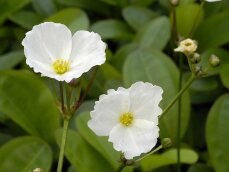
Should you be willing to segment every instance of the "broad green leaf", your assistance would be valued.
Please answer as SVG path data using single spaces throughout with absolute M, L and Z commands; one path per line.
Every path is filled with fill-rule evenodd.
M 105 172 L 114 171 L 114 170 L 105 159 L 82 138 L 78 133 L 71 130 L 69 130 L 67 136 L 67 138 L 65 150 L 65 154 L 67 158 L 77 171 L 82 172 L 89 172 L 93 171 L 98 172 Z M 56 135 L 56 139 L 58 144 L 60 145 L 62 132 L 61 130 L 57 130 Z
M 214 171 L 210 166 L 203 164 L 196 164 L 192 165 L 189 169 L 188 172 L 214 172 Z
M 121 21 L 112 19 L 107 19 L 109 20 L 105 20 L 99 21 L 93 24 L 91 30 L 99 34 L 105 39 L 110 39 L 127 40 L 131 40 L 133 37 L 132 29 L 125 23 Z
M 163 99 L 160 105 L 164 109 L 168 105 L 178 92 L 178 70 L 175 65 L 170 59 L 170 58 L 161 52 L 156 50 L 137 50 L 131 53 L 126 60 L 124 65 L 123 72 L 123 77 L 125 86 L 128 87 L 135 82 L 140 81 L 149 82 L 155 85 L 161 86 L 164 91 L 163 95 Z M 177 106 L 177 102 L 169 111 L 167 114 L 160 119 L 160 138 L 168 137 L 172 139 L 174 143 L 176 142 L 177 124 L 178 104 Z M 182 98 L 181 122 L 182 120 L 181 127 L 181 136 L 183 136 L 186 130 L 188 123 L 189 119 L 190 103 L 189 94 L 186 92 Z
M 223 66 L 220 72 L 220 77 L 222 82 L 225 87 L 229 89 L 229 63 L 227 63 L 227 64 Z
M 52 15 L 46 19 L 46 21 L 50 21 L 64 24 L 68 26 L 73 33 L 74 33 L 78 30 L 88 30 L 89 24 L 89 20 L 86 13 L 80 9 L 76 8 L 67 8 Z
M 17 50 L 19 51 L 11 51 L 10 53 L 6 54 L 0 56 L 0 70 L 9 69 L 13 68 L 15 66 L 21 62 L 21 61 L 25 60 L 24 54 L 22 50 Z
M 208 68 L 207 72 L 208 72 L 209 75 L 214 75 L 219 74 L 220 71 L 223 66 L 229 63 L 229 52 L 223 49 L 222 49 L 216 48 L 218 49 L 210 49 L 206 51 L 201 54 L 201 60 L 200 64 L 202 65 L 204 69 Z M 209 59 L 212 54 L 217 55 L 215 56 L 219 57 L 220 61 L 220 66 L 214 68 L 210 67 L 209 69 Z
M 157 0 L 132 0 L 131 3 L 132 4 L 138 6 L 148 6 L 152 4 L 152 3 L 156 1 Z
M 117 168 L 119 164 L 116 162 L 118 161 L 120 157 L 120 153 L 119 153 L 113 149 L 112 143 L 108 142 L 108 138 L 106 137 L 102 137 L 96 136 L 94 132 L 88 127 L 87 122 L 88 122 L 90 118 L 90 114 L 88 112 L 84 112 L 79 115 L 76 120 L 76 125 L 79 131 L 79 132 L 85 140 L 105 158 L 114 168 Z
M 3 146 L 1 145 L 5 143 L 14 137 L 10 135 L 2 132 L 0 132 L 0 146 Z
M 177 26 L 177 30 L 178 34 L 185 38 L 190 37 L 195 31 L 197 27 L 202 20 L 203 16 L 203 11 L 200 5 L 194 4 L 183 4 L 185 5 L 180 5 L 177 7 L 176 8 Z
M 33 170 L 38 167 L 44 170 L 45 171 L 49 171 L 51 167 L 52 163 L 52 152 L 50 147 L 45 142 L 38 138 L 29 136 L 24 136 L 26 137 L 20 137 L 12 140 L 8 142 L 0 148 L 0 171 L 5 172 L 14 172 L 12 171 L 28 172 Z
M 54 0 L 32 0 L 32 2 L 33 6 L 37 13 L 38 12 L 40 14 L 45 15 L 49 15 L 56 11 L 56 6 L 55 8 Z
M 198 42 L 199 49 L 201 50 L 205 50 L 209 48 L 214 48 L 222 45 L 229 42 L 229 19 L 228 21 L 229 15 L 229 10 L 226 10 L 226 11 L 219 13 L 208 18 L 203 22 L 199 25 L 197 32 L 196 30 L 195 38 Z
M 229 94 L 224 94 L 224 95 L 217 99 L 213 106 L 212 106 L 208 115 L 208 117 L 206 127 L 206 137 L 208 149 L 211 161 L 213 165 L 216 172 L 228 172 L 229 170 L 229 140 L 228 134 L 229 132 L 229 127 L 228 129 L 229 123 L 229 117 L 228 113 L 229 109 Z
M 41 80 L 34 75 L 28 72 L 24 71 L 2 71 L 0 74 L 0 111 L 6 114 L 16 123 L 29 133 L 33 135 L 38 136 L 48 141 L 53 141 L 54 137 L 54 131 L 59 127 L 60 121 L 60 116 L 54 103 L 54 100 L 48 89 Z
M 60 3 L 60 4 L 77 7 L 90 10 L 95 11 L 98 13 L 103 14 L 109 14 L 109 10 L 110 10 L 108 5 L 105 3 L 101 1 L 95 0 L 58 0 L 56 1 Z
M 158 168 L 161 167 L 170 165 L 178 163 L 177 162 L 177 150 L 175 149 L 171 149 L 161 154 L 157 154 L 149 156 L 140 161 L 143 169 L 143 171 L 150 171 Z M 197 153 L 190 149 L 186 149 L 182 148 L 180 151 L 180 153 L 181 163 L 190 164 L 191 164 L 195 163 L 198 159 L 198 155 Z
M 115 67 L 120 71 L 122 70 L 124 62 L 127 56 L 133 51 L 137 48 L 138 48 L 138 45 L 134 43 L 129 43 L 131 44 L 127 44 L 121 47 L 117 50 L 115 54 L 111 60 L 111 64 Z
M 222 85 L 219 80 L 218 77 L 214 76 L 209 76 L 211 77 L 200 78 L 194 81 L 190 87 L 190 89 L 191 99 L 192 103 L 197 104 L 203 103 L 212 102 L 216 99 L 214 98 L 218 96 L 222 93 L 223 90 Z
M 136 36 L 135 41 L 139 43 L 141 47 L 148 48 L 153 48 L 160 49 L 160 50 L 164 48 L 169 40 L 170 36 L 170 28 L 168 19 L 165 17 L 159 17 L 157 18 L 152 20 L 146 25 L 144 27 L 140 29 Z
M 13 13 L 13 14 L 9 16 L 9 19 L 13 22 L 26 29 L 32 29 L 33 26 L 38 24 L 42 22 L 43 18 L 42 16 L 37 14 L 33 12 L 25 11 L 18 11 L 20 12 Z
M 1 0 L 0 3 L 0 26 L 10 14 L 22 8 L 31 2 L 29 1 L 31 0 Z
M 124 18 L 131 27 L 136 31 L 137 31 L 148 22 L 152 19 L 159 15 L 150 10 L 146 8 L 137 6 L 129 6 L 125 8 L 124 8 L 122 12 L 122 14 Z

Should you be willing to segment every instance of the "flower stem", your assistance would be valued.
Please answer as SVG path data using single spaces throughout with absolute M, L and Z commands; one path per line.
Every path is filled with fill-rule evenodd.
M 69 122 L 69 118 L 64 118 L 64 123 L 62 137 L 61 145 L 60 150 L 59 158 L 58 163 L 57 172 L 62 172 L 63 161 L 64 157 L 64 153 L 65 147 L 67 136 L 68 126 Z
M 181 172 L 180 156 L 180 141 L 181 143 L 180 136 L 181 120 L 181 107 L 182 97 L 179 97 L 178 102 L 178 110 L 177 125 L 177 172 Z M 179 74 L 180 72 L 179 79 L 179 91 L 182 87 L 182 82 L 183 72 L 182 68 L 183 64 L 183 58 L 181 58 L 183 57 L 179 58 Z
M 140 161 L 145 158 L 148 157 L 148 156 L 153 154 L 163 148 L 163 146 L 161 145 L 152 151 L 137 159 L 134 161 L 136 162 Z
M 64 108 L 64 100 L 63 89 L 63 85 L 61 81 L 60 80 L 59 85 L 60 94 L 61 108 L 62 112 L 64 113 L 65 109 Z
M 200 6 L 200 7 L 195 18 L 195 20 L 190 32 L 188 36 L 189 37 L 191 37 L 193 34 L 195 30 L 198 23 L 196 22 L 199 22 L 199 18 L 201 13 L 201 11 L 204 5 L 205 1 L 203 0 L 202 0 Z
M 169 110 L 175 103 L 179 98 L 189 87 L 195 79 L 196 78 L 194 74 L 192 74 L 192 75 L 182 88 L 170 103 L 164 110 L 160 116 L 161 119 Z

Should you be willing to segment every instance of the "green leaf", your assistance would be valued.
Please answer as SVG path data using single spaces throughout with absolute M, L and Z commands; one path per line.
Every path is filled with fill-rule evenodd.
M 49 171 L 51 167 L 52 161 L 52 152 L 50 147 L 43 141 L 38 138 L 29 136 L 24 136 L 26 137 L 20 137 L 12 140 L 7 143 L 0 148 L 0 171 L 5 172 L 10 172 L 15 171 L 26 172 L 31 171 L 38 167 L 44 170 L 45 171 Z
M 131 4 L 139 6 L 148 6 L 154 2 L 156 1 L 154 0 L 132 0 L 131 3 Z
M 214 48 L 222 45 L 229 42 L 229 19 L 228 21 L 229 16 L 229 12 L 227 9 L 226 11 L 219 13 L 216 14 L 208 18 L 203 22 L 199 25 L 198 29 L 196 32 L 195 37 L 198 41 L 199 44 L 198 45 L 200 50 L 205 50 L 209 48 Z
M 140 29 L 136 36 L 135 41 L 139 43 L 141 47 L 148 48 L 152 48 L 160 49 L 160 50 L 164 48 L 169 40 L 170 36 L 170 31 L 169 20 L 165 17 L 159 17 L 157 18 L 152 20 L 146 25 L 142 28 Z
M 171 149 L 167 151 L 159 155 L 159 154 L 149 156 L 140 161 L 143 169 L 143 171 L 150 171 L 158 168 L 161 167 L 170 165 L 178 163 L 177 162 L 177 150 L 175 149 Z M 191 164 L 195 163 L 198 159 L 198 154 L 192 150 L 190 149 L 183 149 L 183 147 L 180 151 L 181 163 L 190 164 Z
M 46 21 L 50 21 L 64 24 L 68 26 L 69 28 L 73 33 L 77 31 L 78 30 L 88 30 L 89 25 L 89 21 L 88 17 L 86 13 L 80 9 L 74 8 L 68 8 L 61 11 L 59 11 L 48 18 L 47 17 Z
M 115 168 L 117 168 L 119 164 L 117 163 L 117 159 L 118 161 L 120 157 L 120 153 L 119 153 L 113 149 L 112 143 L 108 142 L 108 138 L 106 137 L 102 137 L 96 136 L 94 132 L 88 127 L 87 122 L 88 122 L 90 118 L 90 114 L 88 112 L 84 112 L 79 115 L 76 120 L 76 125 L 79 131 L 79 132 L 86 141 L 95 149 Z
M 185 38 L 187 37 L 191 37 L 189 36 L 194 33 L 197 27 L 202 20 L 203 16 L 203 11 L 200 5 L 194 4 L 183 4 L 185 5 L 180 5 L 177 7 L 176 8 L 177 30 L 178 34 Z M 196 16 L 200 15 L 199 16 L 199 17 Z
M 114 171 L 114 170 L 105 159 L 84 140 L 78 133 L 71 130 L 68 131 L 68 132 L 65 150 L 65 154 L 67 158 L 77 171 L 82 172 L 89 172 L 93 171 L 102 172 Z M 60 145 L 62 133 L 61 130 L 57 130 L 56 135 L 57 143 Z
M 10 14 L 22 8 L 28 4 L 29 2 L 30 4 L 30 0 L 0 0 L 0 26 Z
M 119 48 L 116 52 L 114 56 L 111 60 L 111 64 L 115 67 L 120 71 L 122 70 L 124 62 L 127 56 L 133 51 L 137 48 L 138 48 L 138 45 L 134 43 L 129 43 L 131 44 L 127 44 Z
M 33 26 L 38 24 L 42 22 L 43 18 L 43 17 L 33 12 L 25 11 L 18 11 L 20 12 L 13 13 L 13 14 L 9 16 L 9 19 L 13 22 L 26 29 L 32 29 Z
M 127 40 L 131 40 L 133 37 L 132 31 L 130 27 L 125 23 L 121 21 L 112 19 L 107 19 L 109 20 L 105 20 L 99 21 L 92 25 L 92 31 L 93 31 L 99 34 L 105 39 L 110 39 Z
M 136 31 L 137 31 L 148 22 L 152 19 L 159 15 L 150 10 L 146 8 L 137 6 L 129 6 L 125 8 L 124 8 L 122 12 L 122 14 L 124 18 L 131 27 Z M 140 21 L 139 19 L 140 17 Z
M 214 172 L 214 171 L 211 167 L 204 164 L 196 164 L 192 165 L 189 169 L 188 172 Z
M 170 59 L 170 58 L 161 52 L 156 50 L 136 50 L 128 56 L 125 62 L 123 70 L 123 75 L 124 83 L 128 88 L 132 84 L 138 81 L 150 82 L 155 85 L 161 86 L 164 91 L 163 95 L 163 99 L 160 105 L 164 109 L 168 105 L 178 92 L 178 70 L 174 64 Z M 175 144 L 176 140 L 177 126 L 177 121 L 178 107 L 176 103 L 163 118 L 160 119 L 160 138 L 168 137 L 172 139 Z M 183 136 L 186 130 L 189 121 L 190 103 L 189 94 L 186 92 L 182 98 L 181 122 L 182 120 L 181 127 L 181 136 Z
M 73 6 L 86 9 L 90 10 L 95 11 L 98 13 L 103 14 L 108 14 L 110 9 L 109 10 L 109 6 L 105 3 L 101 1 L 95 0 L 58 0 L 56 1 L 60 3 L 60 4 L 67 5 L 72 7 Z
M 229 153 L 228 155 L 229 149 L 229 139 L 228 135 L 229 131 L 228 125 L 229 127 L 229 117 L 228 113 L 229 109 L 229 94 L 224 94 L 224 95 L 217 99 L 213 106 L 212 106 L 208 115 L 208 117 L 206 127 L 206 134 L 207 144 L 211 161 L 216 171 L 217 172 L 228 172 L 229 170 L 229 163 L 228 165 L 229 159 Z
M 190 89 L 191 99 L 192 103 L 197 104 L 203 103 L 212 102 L 215 100 L 215 97 L 218 97 L 223 91 L 222 85 L 219 80 L 218 77 L 214 76 L 208 76 L 210 77 L 200 78 L 194 81 L 190 87 Z
M 19 51 L 11 51 L 10 53 L 2 55 L 1 57 L 0 55 L 0 70 L 10 69 L 12 68 L 24 60 L 25 60 L 24 54 L 22 50 L 17 50 Z
M 49 15 L 56 11 L 56 6 L 55 8 L 54 0 L 32 0 L 32 2 L 33 6 L 37 13 L 38 12 L 40 14 L 45 15 Z
M 228 76 L 229 72 L 229 63 L 225 65 L 224 65 L 221 70 L 220 73 L 220 77 L 222 82 L 225 87 L 229 89 L 229 74 Z
M 36 77 L 32 74 L 28 72 L 22 71 L 2 71 L 0 74 L 0 111 L 6 114 L 16 123 L 29 133 L 33 135 L 38 136 L 48 141 L 53 141 L 54 137 L 54 131 L 59 127 L 60 121 L 60 116 L 54 103 L 55 103 L 53 98 L 48 89 L 41 80 Z

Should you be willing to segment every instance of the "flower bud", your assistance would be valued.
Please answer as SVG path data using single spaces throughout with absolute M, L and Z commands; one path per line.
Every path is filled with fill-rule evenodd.
M 37 168 L 32 171 L 33 172 L 43 172 L 43 170 L 39 168 Z
M 173 50 L 176 52 L 181 52 L 185 54 L 187 56 L 193 55 L 197 49 L 197 42 L 194 40 L 190 39 L 186 39 L 180 42 L 178 47 L 175 49 Z
M 172 143 L 172 140 L 169 138 L 164 138 L 162 141 L 162 146 L 163 148 L 167 148 L 171 147 Z
M 172 6 L 176 6 L 179 5 L 179 0 L 169 0 L 169 1 Z
M 201 60 L 201 58 L 199 54 L 198 53 L 194 53 L 194 54 L 191 58 L 190 60 L 192 64 L 196 64 L 200 62 Z
M 220 61 L 219 57 L 215 56 L 217 55 L 212 54 L 209 59 L 209 64 L 213 67 L 218 67 L 216 66 L 220 65 Z

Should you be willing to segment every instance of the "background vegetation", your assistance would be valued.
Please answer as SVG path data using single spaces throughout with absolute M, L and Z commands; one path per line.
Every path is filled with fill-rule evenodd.
M 74 32 L 81 29 L 93 31 L 99 33 L 108 44 L 107 53 L 107 62 L 100 67 L 95 82 L 87 96 L 87 100 L 76 113 L 71 121 L 71 129 L 69 133 L 66 151 L 65 167 L 63 171 L 74 172 L 113 172 L 118 166 L 119 153 L 114 151 L 111 144 L 107 142 L 107 138 L 98 137 L 86 126 L 89 118 L 89 112 L 92 108 L 95 100 L 108 89 L 120 86 L 128 87 L 133 83 L 140 80 L 150 82 L 160 86 L 164 89 L 163 100 L 161 104 L 163 109 L 178 92 L 179 80 L 179 73 L 178 64 L 179 58 L 183 58 L 182 70 L 184 82 L 190 74 L 189 69 L 184 56 L 172 53 L 175 47 L 172 32 L 172 7 L 167 0 L 18 0 L 0 0 L 0 115 L 0 172 L 27 172 L 38 167 L 42 168 L 46 172 L 55 171 L 59 150 L 58 145 L 61 135 L 61 117 L 56 107 L 58 96 L 55 91 L 57 82 L 47 78 L 41 78 L 39 74 L 34 74 L 25 63 L 25 59 L 21 42 L 27 31 L 31 30 L 34 25 L 47 21 L 51 21 L 65 24 Z M 204 68 L 208 65 L 208 58 L 212 53 L 221 58 L 221 65 L 215 69 L 210 68 L 208 77 L 196 80 L 182 98 L 181 121 L 181 135 L 182 139 L 181 152 L 182 172 L 229 172 L 229 96 L 228 92 L 229 84 L 229 0 L 212 3 L 205 3 L 203 10 L 199 3 L 192 0 L 181 0 L 180 5 L 176 7 L 177 21 L 177 31 L 181 38 L 190 37 L 198 41 L 198 50 L 202 59 L 201 64 Z M 128 167 L 124 171 L 176 172 L 176 159 L 177 123 L 178 105 L 176 104 L 160 121 L 160 138 L 170 137 L 173 141 L 172 148 L 164 150 L 141 161 L 138 167 Z M 84 74 L 80 82 L 84 91 L 84 89 L 92 74 Z

